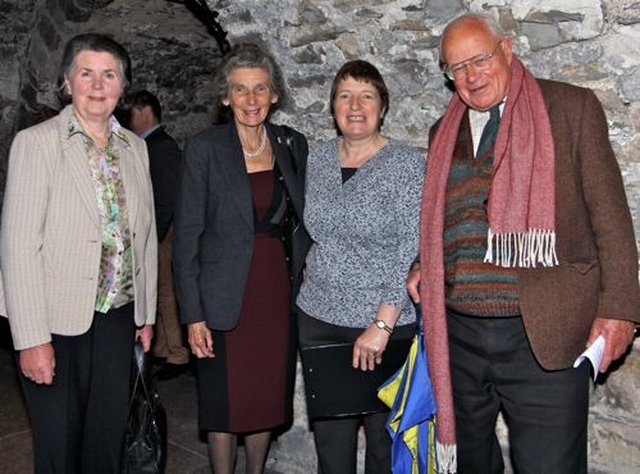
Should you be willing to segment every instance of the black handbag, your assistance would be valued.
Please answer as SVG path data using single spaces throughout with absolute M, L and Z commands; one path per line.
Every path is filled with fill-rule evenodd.
M 149 360 L 144 351 L 141 343 L 136 342 L 134 352 L 134 373 L 135 379 L 130 400 L 127 426 L 125 436 L 122 473 L 127 474 L 159 474 L 164 472 L 166 462 L 167 442 L 167 425 L 166 414 L 156 387 L 150 376 Z

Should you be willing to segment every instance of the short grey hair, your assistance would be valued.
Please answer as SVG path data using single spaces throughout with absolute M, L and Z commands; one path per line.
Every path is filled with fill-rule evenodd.
M 121 76 L 123 83 L 123 92 L 127 89 L 131 83 L 131 61 L 129 55 L 124 47 L 110 36 L 104 34 L 94 33 L 84 33 L 72 37 L 66 44 L 63 53 L 59 70 L 59 84 L 61 93 L 66 93 L 64 85 L 65 78 L 70 76 L 76 64 L 76 59 L 80 53 L 86 51 L 103 52 L 110 53 L 118 61 Z
M 224 58 L 213 80 L 214 110 L 214 121 L 221 122 L 231 120 L 232 112 L 228 106 L 224 106 L 220 101 L 230 93 L 230 77 L 233 70 L 240 68 L 260 68 L 268 73 L 270 89 L 278 96 L 278 101 L 270 107 L 270 113 L 282 107 L 287 102 L 287 93 L 282 71 L 272 55 L 256 43 L 250 42 L 243 42 L 233 46 Z

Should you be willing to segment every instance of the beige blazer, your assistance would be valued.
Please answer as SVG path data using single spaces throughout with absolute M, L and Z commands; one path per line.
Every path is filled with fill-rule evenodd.
M 101 255 L 101 226 L 94 187 L 88 165 L 84 143 L 80 135 L 68 136 L 68 123 L 72 106 L 67 106 L 58 116 L 17 134 L 11 148 L 0 235 L 0 314 L 8 316 L 15 348 L 19 350 L 50 342 L 51 334 L 78 335 L 88 331 L 93 319 Z M 133 248 L 135 321 L 138 326 L 155 323 L 157 268 L 157 242 L 147 150 L 143 140 L 125 129 L 128 142 L 116 136 L 113 150 L 119 155 Z

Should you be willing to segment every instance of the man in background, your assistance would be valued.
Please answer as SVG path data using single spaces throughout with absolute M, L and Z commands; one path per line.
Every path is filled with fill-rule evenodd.
M 153 347 L 153 355 L 164 360 L 163 364 L 154 374 L 159 381 L 176 377 L 188 370 L 189 352 L 184 343 L 182 327 L 179 320 L 177 304 L 174 292 L 172 269 L 172 253 L 173 231 L 172 225 L 181 156 L 181 152 L 177 143 L 165 130 L 161 122 L 161 106 L 156 96 L 147 90 L 140 90 L 127 94 L 126 103 L 129 114 L 129 128 L 146 141 L 149 155 L 156 218 L 157 232 L 159 242 L 158 251 L 158 316 Z

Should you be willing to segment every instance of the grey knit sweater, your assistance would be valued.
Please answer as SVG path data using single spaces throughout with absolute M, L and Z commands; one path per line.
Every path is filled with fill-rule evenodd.
M 357 171 L 354 176 L 343 184 L 338 157 L 338 140 L 334 139 L 312 149 L 308 157 L 305 206 L 305 224 L 314 242 L 306 260 L 306 274 L 297 301 L 298 306 L 306 313 L 319 320 L 340 326 L 360 328 L 368 327 L 383 302 L 402 309 L 397 325 L 408 324 L 415 321 L 415 312 L 406 291 L 405 281 L 411 264 L 419 251 L 419 216 L 425 164 L 423 155 L 417 150 L 403 143 L 392 140 Z

